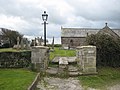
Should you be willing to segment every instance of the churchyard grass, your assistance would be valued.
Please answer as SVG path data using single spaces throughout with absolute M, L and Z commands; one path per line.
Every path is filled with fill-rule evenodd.
M 26 51 L 30 51 L 28 50 L 19 50 L 11 48 L 2 48 L 1 47 L 0 52 L 17 52 Z
M 54 52 L 50 52 L 50 60 L 55 59 L 53 58 L 57 56 L 60 57 L 58 56 L 63 57 L 65 56 L 66 58 L 67 56 L 72 57 L 76 55 L 76 50 L 67 50 L 59 49 L 59 47 L 55 47 L 54 50 Z
M 16 52 L 17 50 L 16 49 L 8 48 L 2 48 L 1 50 L 0 48 L 0 52 Z
M 0 69 L 0 90 L 27 90 L 27 89 L 29 86 L 33 81 L 36 75 L 36 73 L 34 72 L 28 71 L 30 70 L 22 69 Z
M 102 68 L 98 68 L 98 75 L 79 76 L 78 78 L 83 86 L 86 88 L 90 87 L 93 88 L 99 88 L 103 90 L 106 90 L 106 86 L 107 87 L 117 84 L 120 84 L 120 68 L 115 68 L 106 67 Z

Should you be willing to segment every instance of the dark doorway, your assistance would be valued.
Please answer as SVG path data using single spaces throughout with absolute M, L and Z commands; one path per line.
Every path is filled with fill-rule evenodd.
M 73 46 L 73 40 L 71 39 L 69 44 L 68 45 L 68 49 L 72 48 Z
M 73 40 L 70 40 L 70 46 L 73 46 Z

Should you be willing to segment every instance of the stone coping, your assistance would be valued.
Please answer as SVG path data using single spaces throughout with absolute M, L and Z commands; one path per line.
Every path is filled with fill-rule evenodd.
M 38 82 L 40 78 L 40 73 L 38 73 L 35 78 L 31 85 L 29 86 L 27 90 L 36 90 L 36 87 Z
M 80 46 L 76 47 L 76 49 L 85 48 L 90 48 L 88 47 L 92 48 L 96 48 L 96 46 L 89 45 L 87 46 Z

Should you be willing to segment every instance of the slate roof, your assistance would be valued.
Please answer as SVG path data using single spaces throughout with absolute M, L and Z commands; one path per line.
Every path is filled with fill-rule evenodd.
M 119 38 L 120 36 L 120 29 L 112 29 L 108 27 L 107 23 L 104 24 L 106 24 L 104 28 L 99 31 L 98 33 L 104 33 L 114 37 Z
M 100 30 L 102 30 L 102 29 L 95 29 L 95 28 L 63 28 L 61 27 L 61 37 L 86 37 L 88 33 L 89 36 L 90 34 L 97 34 Z M 114 31 L 120 37 L 120 29 L 112 29 L 112 31 Z M 104 28 L 103 28 L 104 29 Z
M 100 29 L 84 28 L 61 28 L 61 37 L 86 37 L 87 35 L 88 33 L 88 35 L 91 34 L 96 34 Z
M 120 29 L 112 29 L 116 34 L 120 37 Z

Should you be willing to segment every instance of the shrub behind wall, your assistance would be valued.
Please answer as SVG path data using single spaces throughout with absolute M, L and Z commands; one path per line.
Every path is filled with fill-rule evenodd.
M 22 52 L 0 52 L 0 68 L 21 68 L 28 67 L 30 65 L 31 61 L 31 51 L 26 51 Z
M 107 66 L 116 67 L 120 67 L 120 38 L 116 39 L 115 37 L 110 36 L 106 34 L 97 34 L 93 35 L 89 35 L 86 39 L 87 44 L 91 45 L 95 45 L 97 48 L 97 66 Z

